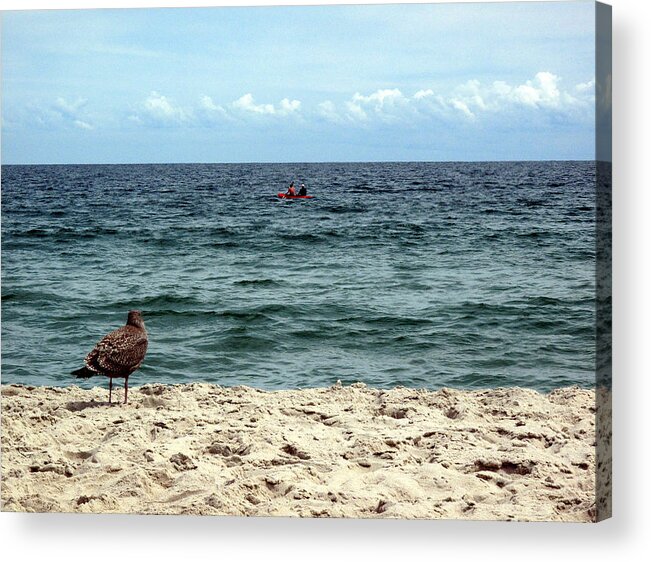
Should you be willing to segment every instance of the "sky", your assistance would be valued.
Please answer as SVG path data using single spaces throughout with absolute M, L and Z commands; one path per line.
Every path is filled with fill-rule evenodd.
M 492 3 L 144 9 L 11 11 L 2 13 L 2 164 L 60 163 L 391 161 L 435 161 L 595 159 L 595 9 L 593 1 Z

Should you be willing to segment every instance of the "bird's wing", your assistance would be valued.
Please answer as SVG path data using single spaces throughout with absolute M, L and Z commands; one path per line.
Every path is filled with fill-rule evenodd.
M 117 373 L 138 368 L 145 356 L 148 344 L 147 336 L 145 332 L 138 330 L 128 330 L 123 327 L 110 333 L 103 338 L 88 355 L 85 361 L 87 366 L 93 370 L 105 373 Z

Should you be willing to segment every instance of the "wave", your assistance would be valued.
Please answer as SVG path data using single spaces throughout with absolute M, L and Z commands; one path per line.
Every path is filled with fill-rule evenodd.
M 73 294 L 66 295 L 49 291 L 14 288 L 2 293 L 1 299 L 3 303 L 11 303 L 15 305 L 31 303 L 31 304 L 40 303 L 41 306 L 56 307 L 64 303 L 72 302 L 76 300 Z
M 342 206 L 327 205 L 323 207 L 324 211 L 334 214 L 358 214 L 367 213 L 368 209 L 362 207 L 354 206 Z
M 281 283 L 275 280 L 267 278 L 263 278 L 261 279 L 245 279 L 234 281 L 233 280 L 233 284 L 237 285 L 248 286 L 281 286 Z
M 106 227 L 79 227 L 75 228 L 71 227 L 44 227 L 40 228 L 33 228 L 26 230 L 16 230 L 10 233 L 10 238 L 20 239 L 25 238 L 47 239 L 49 238 L 62 240 L 65 239 L 90 239 L 102 236 L 110 236 L 119 234 L 122 232 L 116 228 Z

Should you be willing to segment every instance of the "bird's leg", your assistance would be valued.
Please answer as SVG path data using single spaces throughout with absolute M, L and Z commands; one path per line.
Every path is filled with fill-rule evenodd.
M 124 404 L 127 404 L 128 384 L 128 377 L 125 377 L 125 389 Z
M 112 377 L 109 377 L 109 404 L 111 404 L 112 394 Z

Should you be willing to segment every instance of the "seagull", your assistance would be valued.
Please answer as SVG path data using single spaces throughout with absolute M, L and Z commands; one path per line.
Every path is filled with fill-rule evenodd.
M 71 374 L 79 378 L 87 378 L 97 375 L 103 375 L 109 377 L 109 405 L 111 402 L 112 394 L 113 378 L 125 378 L 125 385 L 124 404 L 127 404 L 128 382 L 128 377 L 142 365 L 148 346 L 148 338 L 141 312 L 136 309 L 128 312 L 128 318 L 126 324 L 103 337 L 86 357 L 84 367 L 71 372 Z

